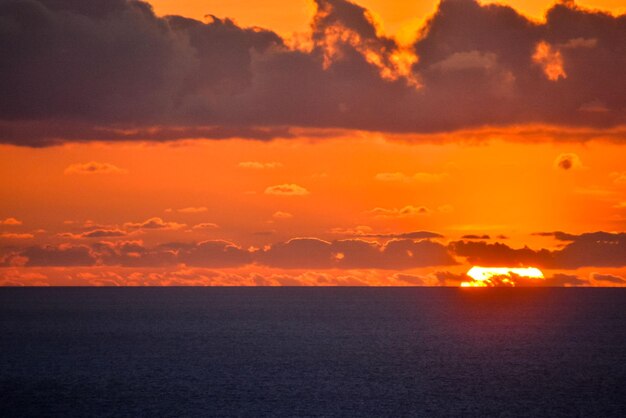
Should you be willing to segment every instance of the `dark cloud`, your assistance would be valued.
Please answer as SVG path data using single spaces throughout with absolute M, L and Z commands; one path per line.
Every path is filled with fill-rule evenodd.
M 621 267 L 626 266 L 626 233 L 610 233 L 600 232 L 589 233 L 573 236 L 572 242 L 568 244 L 561 250 L 555 252 L 555 264 L 560 268 L 577 268 L 586 266 L 603 267 Z
M 96 258 L 91 249 L 88 246 L 64 244 L 57 246 L 49 245 L 28 247 L 20 251 L 11 252 L 0 259 L 0 265 L 5 266 L 16 265 L 22 265 L 29 267 L 49 266 L 56 267 L 90 266 L 95 264 Z
M 325 268 L 372 269 L 396 269 L 400 270 L 420 267 L 457 264 L 443 245 L 426 240 L 416 241 L 409 239 L 393 239 L 384 244 L 357 239 L 350 239 L 328 242 L 313 238 L 299 238 L 275 245 L 259 256 L 258 263 L 274 267 L 291 268 Z
M 551 287 L 576 286 L 584 286 L 589 284 L 589 282 L 575 275 L 565 274 L 559 273 L 547 278 L 540 282 L 542 286 Z
M 626 233 L 613 233 L 598 231 L 598 232 L 575 235 L 562 232 L 539 233 L 535 235 L 552 236 L 558 240 L 568 242 L 563 248 L 551 251 L 546 249 L 534 250 L 527 247 L 515 249 L 501 243 L 494 243 L 463 241 L 455 241 L 448 244 L 451 250 L 456 256 L 466 257 L 470 263 L 493 266 L 497 265 L 508 266 L 527 265 L 546 268 L 561 269 L 575 269 L 583 267 L 626 267 Z
M 446 271 L 438 271 L 434 273 L 434 275 L 438 282 L 439 286 L 459 286 L 461 282 L 467 281 L 471 280 L 465 273 L 459 274 Z
M 403 282 L 413 286 L 423 286 L 425 283 L 424 278 L 419 276 L 407 274 L 397 274 L 393 276 L 393 278 L 401 282 Z
M 137 267 L 160 267 L 176 265 L 178 261 L 178 254 L 175 248 L 162 247 L 150 248 L 145 247 L 142 241 L 120 241 L 116 242 L 101 242 L 91 245 L 97 257 L 98 264 L 110 266 Z
M 469 235 L 464 235 L 461 237 L 462 239 L 473 240 L 489 240 L 491 236 L 487 235 L 483 235 L 467 234 Z
M 558 156 L 554 163 L 555 168 L 559 169 L 566 170 L 578 169 L 582 167 L 582 163 L 578 155 L 573 153 L 563 153 Z
M 87 238 L 95 238 L 116 237 L 121 237 L 127 235 L 125 231 L 117 229 L 97 229 L 82 233 L 80 237 Z
M 65 244 L 54 246 L 30 247 L 22 250 L 9 249 L 0 260 L 0 266 L 23 265 L 29 266 L 94 265 L 137 267 L 154 267 L 171 266 L 181 264 L 190 266 L 215 268 L 238 267 L 254 263 L 265 266 L 290 269 L 359 269 L 396 269 L 400 270 L 418 267 L 456 264 L 444 245 L 426 240 L 419 241 L 407 240 L 392 240 L 383 245 L 375 242 L 353 239 L 329 242 L 314 238 L 299 238 L 275 244 L 263 250 L 245 249 L 230 242 L 219 240 L 211 240 L 195 243 L 168 243 L 148 248 L 139 240 L 130 240 L 111 242 L 103 241 L 87 246 L 76 246 Z
M 246 265 L 251 263 L 253 259 L 253 253 L 227 241 L 215 240 L 210 240 L 198 243 L 186 251 L 180 251 L 178 254 L 178 261 L 187 265 L 203 267 L 211 267 L 215 268 L 222 267 L 234 267 Z
M 617 284 L 625 284 L 626 280 L 623 278 L 619 276 L 609 274 L 591 273 L 591 278 L 597 281 L 607 282 Z
M 545 23 L 532 22 L 508 6 L 482 5 L 470 0 L 443 0 L 410 51 L 403 50 L 393 39 L 382 36 L 366 9 L 344 0 L 316 0 L 318 10 L 312 24 L 312 50 L 291 50 L 277 34 L 268 30 L 238 27 L 232 20 L 212 17 L 206 23 L 177 16 L 156 17 L 148 4 L 139 1 L 5 0 L 0 2 L 0 48 L 3 54 L 0 70 L 0 141 L 22 145 L 43 146 L 65 141 L 252 137 L 260 139 L 294 136 L 288 127 L 341 128 L 410 133 L 444 131 L 490 125 L 535 123 L 608 128 L 625 123 L 626 87 L 622 81 L 626 65 L 626 17 L 582 9 L 570 3 L 554 5 L 547 13 Z
M 466 258 L 471 264 L 487 266 L 511 266 L 526 265 L 547 267 L 552 263 L 553 255 L 550 251 L 544 249 L 536 251 L 526 247 L 519 249 L 512 248 L 505 244 L 499 243 L 489 243 L 481 241 L 454 241 L 449 244 L 450 249 L 455 255 Z
M 512 248 L 505 244 L 480 241 L 452 241 L 447 246 L 429 239 L 392 238 L 384 242 L 370 241 L 360 238 L 327 241 L 316 238 L 297 238 L 274 244 L 263 249 L 243 248 L 234 243 L 221 240 L 182 243 L 174 242 L 148 247 L 140 240 L 130 240 L 102 241 L 88 245 L 67 244 L 0 248 L 0 266 L 80 266 L 103 265 L 139 267 L 150 267 L 182 265 L 216 268 L 244 266 L 250 264 L 289 269 L 369 269 L 402 270 L 425 267 L 458 265 L 455 257 L 465 258 L 469 263 L 485 266 L 531 266 L 540 268 L 569 270 L 584 267 L 626 267 L 626 233 L 595 232 L 568 236 L 571 241 L 557 250 L 521 248 Z M 120 237 L 116 230 L 92 230 L 78 237 L 95 238 Z M 441 281 L 452 280 L 463 281 L 464 276 L 447 276 L 443 273 L 434 276 Z

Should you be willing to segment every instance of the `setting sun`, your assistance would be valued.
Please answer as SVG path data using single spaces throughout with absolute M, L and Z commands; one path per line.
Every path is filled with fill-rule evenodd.
M 519 268 L 499 267 L 486 267 L 474 266 L 465 274 L 474 280 L 461 283 L 461 287 L 482 287 L 505 286 L 514 287 L 518 278 L 535 279 L 544 279 L 544 275 L 538 268 L 532 267 Z

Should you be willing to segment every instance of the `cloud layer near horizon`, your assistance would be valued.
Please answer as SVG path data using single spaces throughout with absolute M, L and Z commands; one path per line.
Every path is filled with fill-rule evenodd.
M 124 239 L 120 231 L 95 230 L 95 235 L 84 234 L 73 238 L 123 238 L 117 241 L 106 240 L 93 243 L 69 243 L 0 248 L 0 267 L 34 267 L 107 266 L 130 267 L 169 267 L 181 265 L 196 267 L 217 268 L 241 267 L 254 265 L 285 269 L 362 269 L 405 270 L 426 267 L 458 265 L 463 259 L 472 264 L 487 266 L 535 266 L 543 269 L 570 270 L 586 267 L 626 267 L 626 233 L 597 232 L 574 235 L 561 232 L 549 233 L 553 237 L 568 244 L 554 250 L 544 249 L 534 250 L 527 247 L 516 249 L 498 242 L 491 243 L 483 241 L 453 241 L 446 244 L 424 237 L 415 239 L 387 237 L 386 242 L 358 239 L 348 239 L 327 241 L 316 238 L 297 238 L 267 246 L 263 249 L 245 248 L 225 240 L 210 240 L 198 242 L 171 242 L 148 247 L 140 240 Z
M 0 142 L 38 147 L 66 141 L 89 140 L 208 138 L 245 137 L 263 139 L 292 136 L 287 127 L 340 128 L 407 133 L 438 132 L 492 125 L 545 124 L 606 128 L 626 123 L 626 86 L 622 80 L 626 67 L 626 15 L 616 16 L 578 8 L 570 3 L 554 5 L 547 13 L 545 23 L 532 22 L 508 6 L 478 4 L 471 0 L 444 0 L 426 24 L 416 42 L 405 49 L 393 39 L 381 35 L 366 9 L 344 0 L 316 0 L 318 11 L 312 23 L 312 44 L 310 49 L 292 49 L 274 31 L 240 27 L 228 19 L 210 18 L 207 23 L 178 16 L 156 17 L 147 3 L 131 1 L 7 0 L 0 1 L 2 63 L 0 67 Z

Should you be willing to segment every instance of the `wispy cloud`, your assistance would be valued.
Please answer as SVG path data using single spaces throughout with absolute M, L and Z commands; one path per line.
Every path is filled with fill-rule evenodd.
M 25 239 L 29 239 L 34 238 L 34 235 L 29 233 L 0 233 L 0 238 L 11 239 L 20 239 L 18 240 Z
M 201 207 L 189 207 L 178 209 L 177 212 L 190 214 L 207 212 L 208 208 L 203 206 Z
M 282 164 L 278 162 L 267 162 L 249 161 L 241 162 L 237 165 L 241 168 L 258 170 L 267 169 L 273 169 L 277 168 L 282 167 Z
M 409 217 L 419 215 L 427 215 L 431 213 L 431 210 L 424 206 L 418 206 L 408 205 L 401 208 L 383 208 L 377 207 L 367 212 L 376 217 L 386 218 L 390 218 Z
M 182 228 L 186 226 L 186 224 L 179 223 L 175 222 L 167 222 L 162 219 L 158 217 L 153 217 L 143 222 L 136 223 L 130 222 L 124 224 L 125 227 L 130 228 L 143 229 L 147 230 L 158 229 L 178 229 Z
M 409 175 L 399 172 L 385 172 L 376 174 L 375 179 L 379 181 L 386 182 L 403 182 L 407 183 L 411 182 L 422 183 L 438 183 L 444 180 L 450 176 L 446 173 L 432 173 L 422 172 Z
M 15 226 L 21 225 L 24 223 L 23 222 L 15 218 L 11 217 L 7 218 L 3 219 L 5 220 L 0 220 L 0 225 Z
M 64 172 L 66 175 L 79 174 L 123 174 L 127 173 L 127 170 L 118 167 L 110 163 L 105 163 L 92 161 L 85 163 L 76 163 L 71 165 L 66 168 Z
M 284 196 L 305 196 L 311 193 L 305 188 L 299 185 L 295 184 L 281 184 L 279 185 L 270 186 L 265 189 L 265 194 L 271 195 Z

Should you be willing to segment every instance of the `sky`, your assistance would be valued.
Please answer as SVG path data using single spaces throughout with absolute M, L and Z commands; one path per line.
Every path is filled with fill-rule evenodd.
M 574 286 L 625 286 L 626 276 L 626 16 L 619 0 L 550 3 L 542 1 L 481 2 L 456 0 L 414 2 L 367 0 L 266 1 L 173 1 L 1 1 L 0 136 L 0 285 L 139 285 L 287 285 L 460 286 L 472 266 L 542 269 L 544 280 L 528 280 L 514 275 L 493 285 Z

